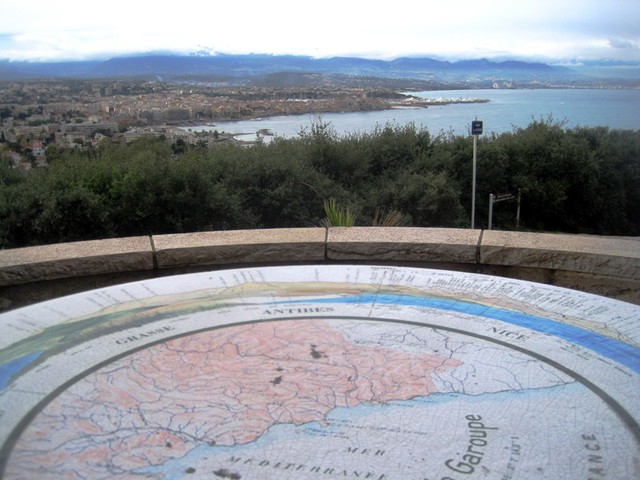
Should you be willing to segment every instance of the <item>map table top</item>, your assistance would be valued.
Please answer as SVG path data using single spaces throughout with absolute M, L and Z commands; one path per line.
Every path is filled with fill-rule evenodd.
M 0 315 L 0 478 L 136 479 L 211 478 L 232 479 L 321 479 L 350 478 L 423 480 L 565 478 L 640 478 L 640 307 L 568 289 L 493 276 L 438 270 L 384 266 L 323 265 L 233 269 L 160 278 L 104 288 L 44 302 Z

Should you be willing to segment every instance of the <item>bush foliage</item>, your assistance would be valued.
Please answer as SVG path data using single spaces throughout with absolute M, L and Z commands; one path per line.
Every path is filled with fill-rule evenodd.
M 5 248 L 99 238 L 231 229 L 320 226 L 326 217 L 324 206 L 329 199 L 357 219 L 355 224 L 368 225 L 379 222 L 380 212 L 394 212 L 397 224 L 431 227 L 470 227 L 472 143 L 469 137 L 443 134 L 436 136 L 412 124 L 379 126 L 374 132 L 338 136 L 330 125 L 319 122 L 293 140 L 280 138 L 250 147 L 224 143 L 213 148 L 190 146 L 177 150 L 159 139 L 145 138 L 129 144 L 110 143 L 89 151 L 55 149 L 49 157 L 51 165 L 21 174 L 0 163 L 0 247 Z M 536 231 L 554 231 L 608 235 L 640 235 L 640 131 L 612 130 L 603 127 L 567 129 L 553 120 L 540 120 L 505 134 L 481 137 L 478 144 L 476 226 L 483 228 L 487 225 L 489 194 L 522 192 L 520 228 Z M 515 229 L 516 206 L 514 201 L 494 205 L 493 228 Z

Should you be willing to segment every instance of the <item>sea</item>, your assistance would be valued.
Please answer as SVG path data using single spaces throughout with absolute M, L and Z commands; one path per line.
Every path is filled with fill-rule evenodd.
M 483 135 L 499 134 L 525 127 L 534 121 L 547 120 L 563 124 L 565 128 L 603 126 L 612 129 L 640 130 L 640 90 L 585 89 L 483 89 L 479 90 L 451 90 L 411 92 L 415 96 L 428 100 L 458 101 L 489 100 L 485 103 L 453 103 L 416 108 L 397 108 L 379 111 L 332 113 L 278 116 L 231 122 L 217 122 L 213 124 L 188 127 L 194 131 L 209 130 L 234 134 L 238 140 L 253 141 L 259 136 L 268 141 L 270 136 L 263 136 L 257 133 L 267 131 L 280 137 L 294 138 L 317 122 L 328 123 L 339 136 L 367 133 L 389 124 L 400 126 L 412 123 L 417 127 L 426 129 L 433 135 L 445 134 L 470 135 L 471 122 L 475 120 L 483 121 Z

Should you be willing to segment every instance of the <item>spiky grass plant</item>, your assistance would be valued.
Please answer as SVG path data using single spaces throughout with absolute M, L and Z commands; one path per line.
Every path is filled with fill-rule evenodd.
M 324 201 L 323 205 L 326 217 L 322 220 L 321 225 L 325 227 L 353 227 L 355 220 L 355 214 L 347 207 L 339 207 L 335 199 L 329 199 Z
M 396 210 L 388 211 L 380 210 L 376 208 L 373 219 L 372 224 L 373 226 L 388 227 L 392 227 L 401 226 L 405 223 L 405 219 L 402 213 Z

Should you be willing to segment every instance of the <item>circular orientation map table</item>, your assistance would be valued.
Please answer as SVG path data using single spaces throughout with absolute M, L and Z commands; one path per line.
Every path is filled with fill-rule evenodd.
M 111 287 L 53 300 L 0 315 L 0 477 L 8 479 L 197 478 L 222 479 L 501 479 L 640 479 L 640 307 L 567 289 L 490 276 L 413 268 L 353 266 L 303 266 L 228 270 L 161 278 Z

